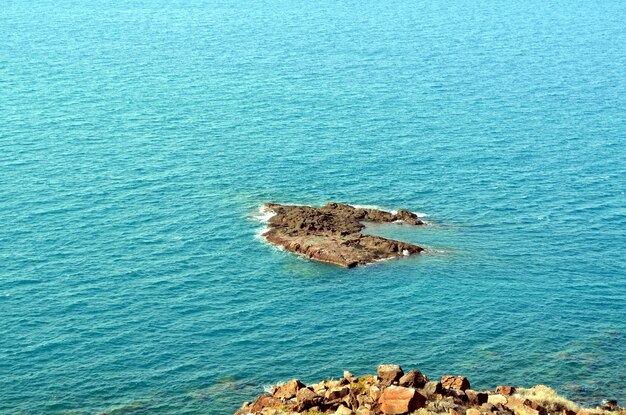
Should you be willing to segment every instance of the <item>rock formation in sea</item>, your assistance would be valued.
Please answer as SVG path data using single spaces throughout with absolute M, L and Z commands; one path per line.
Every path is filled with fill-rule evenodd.
M 605 401 L 602 407 L 584 408 L 558 394 L 551 388 L 541 385 L 530 388 L 518 388 L 508 385 L 502 385 L 493 390 L 473 390 L 468 379 L 462 376 L 444 376 L 439 380 L 432 380 L 418 370 L 412 370 L 405 373 L 399 365 L 379 365 L 376 375 L 354 376 L 347 371 L 340 380 L 328 380 L 306 386 L 297 379 L 273 387 L 270 393 L 261 394 L 254 402 L 245 403 L 234 415 L 260 414 L 265 415 L 296 415 L 300 414 L 317 415 L 325 414 L 346 415 L 400 415 L 404 414 L 425 415 L 565 415 L 626 415 L 626 409 L 618 406 L 617 401 Z
M 399 210 L 395 213 L 369 208 L 362 208 L 332 202 L 320 207 L 283 205 L 271 203 L 264 206 L 275 214 L 269 221 L 269 229 L 263 235 L 267 241 L 313 260 L 329 263 L 349 268 L 391 258 L 415 254 L 425 251 L 422 247 L 409 243 L 361 233 L 365 226 L 364 222 L 390 223 L 400 222 L 416 226 L 426 225 L 415 214 L 406 210 Z

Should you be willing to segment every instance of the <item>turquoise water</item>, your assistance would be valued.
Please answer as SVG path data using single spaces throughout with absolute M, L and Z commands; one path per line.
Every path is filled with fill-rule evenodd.
M 357 374 L 372 372 L 378 363 L 392 362 L 436 376 L 451 373 L 467 374 L 475 388 L 544 383 L 581 402 L 594 404 L 606 397 L 626 401 L 626 52 L 626 2 L 537 1 L 451 2 L 288 2 L 164 1 L 4 0 L 0 14 L 0 413 L 49 414 L 228 414 L 272 383 L 298 377 L 308 382 L 351 371 Z M 422 212 L 433 225 L 423 230 L 397 226 L 375 227 L 368 231 L 421 243 L 431 248 L 431 254 L 349 270 L 311 263 L 267 246 L 256 235 L 263 226 L 255 217 L 262 202 L 323 204 L 330 200 Z

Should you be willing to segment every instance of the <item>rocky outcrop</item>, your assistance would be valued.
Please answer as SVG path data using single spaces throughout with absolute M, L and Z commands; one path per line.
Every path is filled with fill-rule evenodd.
M 360 232 L 365 228 L 364 222 L 372 222 L 383 223 L 400 222 L 416 226 L 420 226 L 425 224 L 417 215 L 406 210 L 399 210 L 395 213 L 369 208 L 359 208 L 344 204 L 330 203 L 321 207 L 297 206 L 274 204 L 266 204 L 265 208 L 276 214 L 269 220 L 269 229 L 262 235 L 268 242 L 314 260 L 338 265 L 348 268 L 375 262 L 381 260 L 420 253 L 425 249 L 413 244 L 371 235 L 365 235 Z
M 234 415 L 297 415 L 301 414 L 316 415 L 326 414 L 347 415 L 432 415 L 436 414 L 447 415 L 626 415 L 626 409 L 618 406 L 616 401 L 607 401 L 604 406 L 592 409 L 580 407 L 575 403 L 557 395 L 551 388 L 541 385 L 526 389 L 509 386 L 500 386 L 495 390 L 478 391 L 470 389 L 469 379 L 461 376 L 443 376 L 440 381 L 430 379 L 417 370 L 412 370 L 406 373 L 398 365 L 380 365 L 376 376 L 368 375 L 357 377 L 344 371 L 344 378 L 337 380 L 329 380 L 306 386 L 297 379 L 272 388 L 272 394 L 262 394 L 253 402 L 244 404 Z

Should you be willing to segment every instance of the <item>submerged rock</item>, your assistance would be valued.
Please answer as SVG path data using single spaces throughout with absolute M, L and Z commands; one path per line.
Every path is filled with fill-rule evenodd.
M 269 242 L 317 261 L 334 264 L 348 268 L 387 259 L 420 253 L 425 250 L 422 247 L 409 243 L 361 233 L 365 226 L 363 222 L 389 223 L 398 221 L 415 226 L 426 225 L 414 213 L 404 210 L 393 213 L 377 209 L 361 208 L 331 202 L 321 207 L 297 206 L 274 204 L 268 204 L 264 207 L 276 214 L 269 220 L 269 230 L 262 235 Z

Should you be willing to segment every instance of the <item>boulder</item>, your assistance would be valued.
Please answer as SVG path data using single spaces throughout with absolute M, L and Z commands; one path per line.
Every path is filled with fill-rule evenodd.
M 354 377 L 351 372 L 347 371 L 344 371 L 343 374 L 343 378 L 347 380 L 347 381 L 351 383 L 354 382 Z
M 441 383 L 444 389 L 454 389 L 463 391 L 470 388 L 470 384 L 467 378 L 463 376 L 455 376 L 445 375 L 447 376 L 442 376 Z
M 359 407 L 356 411 L 356 415 L 375 415 L 375 413 L 371 408 L 363 407 Z
M 469 400 L 464 390 L 451 389 L 446 391 L 448 396 L 452 398 L 453 398 L 454 402 L 460 405 L 466 404 Z
M 319 395 L 309 388 L 302 388 L 297 392 L 296 397 L 296 411 L 302 411 L 319 405 L 323 402 L 323 397 Z
M 488 400 L 488 394 L 483 392 L 479 392 L 469 389 L 465 390 L 466 395 L 470 404 L 475 405 L 482 405 L 482 404 L 487 402 Z
M 496 389 L 496 393 L 499 394 L 506 396 L 510 396 L 511 395 L 515 392 L 515 388 L 513 386 L 503 385 L 499 385 Z
M 434 398 L 438 395 L 443 394 L 443 388 L 441 382 L 435 381 L 430 381 L 425 384 L 424 387 L 419 390 L 420 393 L 429 399 L 433 399 Z
M 498 407 L 495 405 L 487 402 L 480 405 L 481 412 L 485 413 L 494 412 L 498 411 Z
M 349 394 L 350 390 L 350 388 L 346 386 L 339 386 L 341 387 L 337 387 L 327 390 L 325 394 L 325 397 L 327 401 L 332 401 L 340 399 L 342 399 Z
M 392 385 L 386 388 L 383 392 L 379 400 L 380 406 L 380 410 L 386 415 L 396 415 L 408 413 L 425 406 L 426 400 L 422 395 L 418 393 L 416 389 Z
M 272 390 L 272 397 L 280 399 L 290 399 L 296 396 L 297 392 L 301 389 L 305 387 L 305 385 L 297 379 L 294 379 L 284 384 L 275 386 Z
M 276 398 L 269 394 L 263 394 L 258 397 L 256 401 L 250 405 L 250 413 L 254 413 L 259 412 L 265 408 L 275 408 L 280 406 L 284 403 L 281 400 Z
M 422 388 L 430 380 L 418 370 L 412 370 L 402 376 L 399 380 L 399 386 L 418 388 Z
M 508 398 L 500 394 L 492 394 L 488 396 L 488 401 L 489 403 L 494 405 L 499 404 L 506 405 L 508 402 Z
M 400 366 L 394 365 L 384 364 L 386 365 L 379 365 L 377 369 L 377 373 L 380 380 L 381 385 L 385 386 L 389 386 L 394 382 L 398 381 L 404 374 Z
M 474 408 L 470 408 L 466 410 L 466 415 L 481 415 L 480 411 L 478 409 Z
M 377 386 L 374 385 L 369 388 L 369 395 L 373 401 L 378 401 L 380 398 L 382 394 L 382 393 L 381 389 Z
M 340 406 L 339 406 L 335 412 L 335 415 L 353 415 L 353 411 L 347 407 L 342 405 Z
M 441 399 L 431 400 L 427 400 L 426 410 L 431 413 L 435 413 L 440 414 L 449 413 L 450 410 L 455 410 L 458 412 L 461 405 L 459 405 L 455 402 L 453 398 L 449 397 L 442 397 Z

